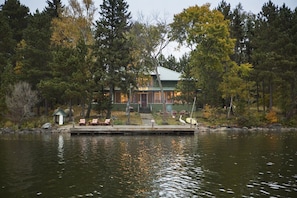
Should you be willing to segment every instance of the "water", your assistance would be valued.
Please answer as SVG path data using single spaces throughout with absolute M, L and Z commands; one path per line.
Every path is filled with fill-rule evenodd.
M 297 133 L 258 133 L 203 133 L 192 136 L 83 136 L 70 137 L 66 134 L 10 134 L 0 135 L 0 197 L 152 197 L 266 197 L 297 197 Z

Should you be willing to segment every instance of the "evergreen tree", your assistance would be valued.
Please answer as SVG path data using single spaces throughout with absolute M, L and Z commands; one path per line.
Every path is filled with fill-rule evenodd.
M 277 82 L 278 84 L 275 89 L 275 102 L 282 110 L 284 114 L 288 119 L 296 114 L 297 105 L 296 107 L 297 87 L 297 58 L 296 54 L 297 50 L 296 35 L 296 8 L 294 12 L 284 5 L 279 8 L 279 12 L 277 22 L 277 26 L 279 33 L 277 44 L 279 46 L 276 50 L 279 59 L 278 63 L 278 67 L 275 74 L 281 79 Z
M 59 16 L 59 15 L 63 9 L 64 7 L 62 3 L 61 4 L 61 0 L 51 0 L 53 1 L 47 0 L 47 4 L 48 4 L 44 11 L 45 12 L 52 18 L 60 17 Z
M 270 110 L 273 105 L 273 95 L 275 86 L 278 79 L 277 69 L 280 63 L 281 58 L 277 51 L 282 46 L 279 46 L 278 42 L 280 38 L 280 34 L 277 21 L 279 9 L 270 1 L 264 4 L 256 22 L 255 34 L 254 43 L 255 50 L 253 54 L 253 58 L 255 70 L 255 74 L 258 85 L 261 85 L 262 96 L 261 97 L 264 111 L 268 106 Z
M 181 72 L 181 69 L 179 64 L 175 57 L 176 56 L 170 55 L 169 55 L 166 59 L 164 55 L 160 55 L 158 58 L 158 62 L 160 62 L 160 65 L 166 68 L 170 69 L 174 71 Z
M 23 30 L 27 27 L 29 14 L 29 8 L 23 5 L 21 5 L 19 0 L 6 0 L 4 4 L 2 6 L 2 10 L 3 16 L 5 16 L 12 31 L 13 35 L 13 38 L 17 44 L 19 42 L 23 39 Z
M 25 6 L 21 5 L 18 0 L 6 0 L 0 7 L 0 44 L 1 42 L 0 49 L 0 112 L 5 112 L 6 108 L 5 100 L 4 98 L 7 91 L 8 85 L 15 81 L 14 72 L 15 61 L 16 63 L 15 57 L 16 51 L 15 51 L 17 44 L 22 40 L 23 36 L 23 31 L 26 27 L 29 14 L 29 9 Z M 4 113 L 0 113 L 0 120 L 3 114 Z
M 123 0 L 104 0 L 100 8 L 100 15 L 99 20 L 96 21 L 95 43 L 95 47 L 97 59 L 98 71 L 103 71 L 105 74 L 105 81 L 108 86 L 109 90 L 109 101 L 107 109 L 107 117 L 111 117 L 111 112 L 114 95 L 114 89 L 117 87 L 121 87 L 121 83 L 123 79 L 127 79 L 127 73 L 129 69 L 129 63 L 131 62 L 130 55 L 130 42 L 126 39 L 125 34 L 128 32 L 131 25 L 130 22 L 131 17 L 128 11 L 128 4 Z M 98 74 L 102 76 L 102 73 Z
M 43 79 L 47 79 L 50 75 L 49 70 L 49 62 L 51 61 L 50 44 L 51 30 L 50 32 L 51 22 L 51 17 L 45 13 L 40 13 L 38 12 L 31 16 L 29 20 L 28 27 L 24 31 L 24 46 L 20 48 L 17 48 L 17 54 L 20 59 L 16 60 L 22 65 L 19 69 L 20 75 L 21 80 L 25 81 L 31 84 L 33 89 L 36 89 L 37 84 Z
M 193 98 L 197 96 L 197 90 L 196 85 L 197 83 L 195 78 L 193 78 L 193 75 L 191 71 L 192 67 L 191 69 L 189 58 L 187 55 L 185 55 L 180 58 L 180 64 L 182 69 L 181 73 L 182 71 L 181 81 L 178 82 L 177 87 L 177 91 L 181 93 L 176 98 L 176 99 L 181 101 L 184 103 L 188 104 L 188 111 L 190 111 L 190 107 L 189 105 L 193 100 Z
M 51 42 L 52 57 L 53 59 L 50 65 L 50 69 L 52 78 L 46 79 L 41 82 L 39 86 L 45 98 L 54 103 L 63 104 L 68 103 L 70 109 L 72 109 L 73 102 L 77 102 L 81 104 L 82 108 L 82 116 L 85 116 L 85 103 L 90 100 L 90 90 L 93 79 L 92 65 L 91 48 L 93 41 L 91 27 L 95 10 L 93 1 L 84 1 L 81 5 L 75 0 L 70 0 L 68 6 L 64 8 L 62 5 L 54 5 L 50 4 L 50 8 L 46 9 L 46 10 L 51 12 L 57 8 L 58 17 L 54 17 L 51 22 L 52 27 Z M 51 95 L 53 89 L 56 95 Z
M 28 20 L 28 24 L 27 28 L 23 32 L 23 39 L 18 46 L 17 50 L 17 54 L 16 71 L 18 72 L 18 76 L 20 80 L 25 81 L 31 84 L 33 89 L 37 89 L 39 83 L 43 80 L 51 79 L 51 74 L 49 65 L 51 61 L 51 33 L 52 35 L 51 26 L 52 21 L 57 15 L 53 14 L 52 7 L 53 3 L 48 1 L 49 7 L 46 7 L 42 13 L 37 10 L 34 15 L 30 16 Z M 46 115 L 48 110 L 47 102 L 46 98 L 42 97 L 39 104 L 45 103 Z M 61 7 L 61 5 L 56 5 L 57 7 Z M 58 0 L 53 2 L 58 3 Z
M 234 49 L 234 53 L 231 57 L 236 63 L 240 65 L 240 64 L 249 62 L 250 60 L 249 58 L 251 49 L 249 44 L 252 38 L 253 27 L 251 22 L 252 14 L 249 14 L 244 11 L 242 6 L 240 3 L 234 8 L 236 9 L 231 10 L 231 6 L 224 1 L 222 1 L 216 9 L 223 13 L 225 19 L 230 21 L 230 36 L 236 40 Z
M 4 16 L 2 11 L 0 11 L 0 44 L 1 42 L 0 49 L 0 73 L 2 73 L 5 66 L 6 65 L 7 65 L 9 60 L 10 60 L 12 55 L 14 52 L 15 42 L 13 39 L 13 35 L 12 30 L 9 25 L 6 17 Z

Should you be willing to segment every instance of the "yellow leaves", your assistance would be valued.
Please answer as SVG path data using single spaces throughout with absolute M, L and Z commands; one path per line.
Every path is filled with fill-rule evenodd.
M 239 68 L 240 68 L 240 70 L 241 76 L 245 77 L 249 76 L 250 72 L 254 69 L 253 68 L 252 64 L 248 63 L 244 63 L 246 64 L 241 64 Z
M 234 62 L 231 62 L 229 67 L 223 77 L 223 80 L 219 86 L 219 90 L 222 92 L 222 96 L 225 98 L 227 97 L 239 95 L 243 97 L 247 97 L 248 93 L 249 90 L 253 83 L 252 82 L 248 82 L 243 78 L 247 77 L 252 70 L 252 65 L 247 63 L 245 64 L 238 65 Z
M 24 57 L 23 58 L 23 53 L 27 45 L 25 40 L 23 38 L 17 45 L 17 57 L 16 64 L 14 68 L 15 75 L 16 74 L 21 74 L 22 72 L 23 67 L 24 65 L 22 61 L 23 61 Z
M 204 60 L 210 60 L 210 64 L 214 59 L 209 59 L 212 54 L 216 56 L 219 61 L 224 62 L 229 61 L 229 56 L 234 52 L 235 40 L 230 38 L 229 25 L 229 21 L 225 20 L 223 14 L 216 10 L 210 10 L 210 4 L 206 4 L 202 6 L 193 6 L 186 9 L 180 14 L 175 15 L 174 21 L 171 25 L 173 38 L 181 44 L 185 42 L 192 48 L 196 48 L 196 52 L 202 51 L 205 58 Z
M 17 44 L 17 48 L 20 49 L 25 49 L 26 45 L 26 41 L 23 39 Z
M 15 68 L 14 69 L 15 74 L 19 75 L 19 73 L 20 75 L 23 67 L 23 63 L 21 61 L 17 61 L 16 64 Z
M 92 34 L 91 29 L 92 22 L 95 10 L 94 4 L 92 0 L 84 0 L 82 6 L 75 0 L 70 0 L 69 3 L 70 6 L 63 10 L 60 17 L 53 19 L 52 24 L 52 31 L 53 31 L 51 39 L 52 44 L 57 45 L 61 45 L 65 47 L 71 48 L 75 47 L 80 39 L 81 39 L 88 45 L 94 42 Z
M 270 110 L 268 114 L 267 113 L 265 117 L 266 119 L 269 123 L 277 123 L 278 121 L 277 115 L 276 111 L 272 110 Z
M 51 39 L 52 43 L 56 45 L 63 45 L 63 46 L 71 48 L 71 47 L 75 47 L 80 37 L 79 31 L 76 27 L 75 20 L 71 19 L 73 18 L 65 17 L 61 18 L 63 19 L 57 18 L 53 19 L 52 24 L 52 29 L 53 31 Z

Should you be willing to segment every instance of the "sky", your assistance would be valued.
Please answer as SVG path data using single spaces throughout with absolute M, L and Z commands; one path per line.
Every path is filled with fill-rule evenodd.
M 135 20 L 139 18 L 140 13 L 145 17 L 151 17 L 156 15 L 160 17 L 161 19 L 165 18 L 166 20 L 171 21 L 174 14 L 177 14 L 183 11 L 183 9 L 196 5 L 200 6 L 206 3 L 211 3 L 211 8 L 215 8 L 222 0 L 126 0 L 129 6 L 129 10 L 131 11 L 132 17 Z M 230 3 L 232 8 L 236 7 L 240 2 L 242 4 L 244 11 L 251 12 L 255 14 L 259 13 L 264 3 L 268 2 L 268 0 L 224 0 L 228 3 Z M 20 0 L 21 4 L 25 5 L 30 8 L 30 10 L 33 14 L 38 8 L 41 12 L 46 5 L 46 0 Z M 294 9 L 297 7 L 297 0 L 271 0 L 276 5 L 281 6 L 285 3 L 289 8 Z M 102 0 L 94 0 L 96 7 L 99 8 L 99 5 L 102 4 Z M 68 0 L 61 0 L 66 5 L 68 4 Z M 3 4 L 5 0 L 0 0 L 0 4 Z M 78 0 L 79 2 L 82 0 Z
M 129 6 L 129 11 L 131 12 L 133 20 L 137 20 L 141 15 L 144 16 L 144 21 L 148 21 L 155 18 L 160 19 L 169 23 L 172 22 L 174 14 L 178 14 L 188 7 L 196 5 L 201 6 L 206 3 L 210 3 L 212 8 L 217 7 L 222 0 L 126 0 Z M 241 2 L 244 11 L 249 12 L 256 14 L 260 12 L 263 4 L 268 2 L 270 0 L 224 0 L 231 5 L 232 9 L 236 7 Z M 34 13 L 38 8 L 41 12 L 47 5 L 46 0 L 19 0 L 21 4 L 22 4 L 30 8 L 31 13 Z M 297 6 L 297 0 L 271 0 L 276 6 L 281 6 L 285 3 L 290 9 L 294 10 Z M 175 49 L 169 47 L 167 48 L 168 52 L 165 52 L 165 54 L 172 54 L 178 56 L 183 53 Z M 103 0 L 94 0 L 96 6 L 99 10 L 99 5 L 102 4 Z M 62 0 L 62 4 L 68 5 L 68 0 Z M 0 4 L 3 4 L 5 0 L 0 0 Z M 80 2 L 83 0 L 77 0 Z

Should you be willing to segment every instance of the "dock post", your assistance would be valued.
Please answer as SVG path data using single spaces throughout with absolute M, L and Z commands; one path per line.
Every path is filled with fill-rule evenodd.
M 153 119 L 151 120 L 152 128 L 154 128 L 154 126 L 155 120 Z

